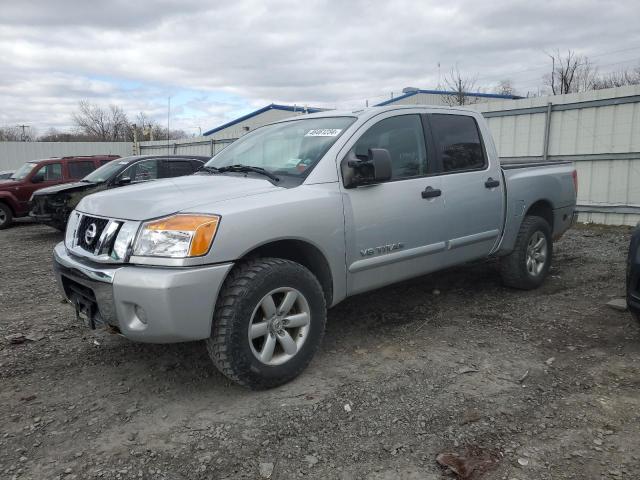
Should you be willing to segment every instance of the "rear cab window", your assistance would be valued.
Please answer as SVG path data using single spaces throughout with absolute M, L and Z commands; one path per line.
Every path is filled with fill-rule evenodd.
M 190 160 L 176 160 L 170 159 L 172 160 L 167 160 L 168 177 L 176 177 L 193 174 L 194 170 Z
M 483 170 L 487 164 L 482 141 L 476 121 L 472 116 L 452 114 L 430 114 L 428 116 L 437 157 L 441 173 L 449 173 L 479 170 Z

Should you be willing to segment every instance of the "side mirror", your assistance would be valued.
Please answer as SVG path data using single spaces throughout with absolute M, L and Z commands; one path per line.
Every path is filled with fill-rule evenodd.
M 123 186 L 131 183 L 132 180 L 131 177 L 122 177 L 118 179 L 117 178 L 116 184 L 119 186 Z
M 386 181 L 391 179 L 392 173 L 391 158 L 388 149 L 373 148 L 368 150 L 367 158 L 363 159 L 351 151 L 344 160 L 342 164 L 342 171 L 345 188 L 352 188 L 363 185 L 373 184 Z
M 39 174 L 37 174 L 31 178 L 31 183 L 42 183 L 44 180 L 44 176 Z

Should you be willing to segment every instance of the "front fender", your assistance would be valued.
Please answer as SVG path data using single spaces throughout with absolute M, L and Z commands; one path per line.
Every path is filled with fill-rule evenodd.
M 11 209 L 14 215 L 18 212 L 18 203 L 17 199 L 11 192 L 5 191 L 0 191 L 0 201 L 8 205 Z

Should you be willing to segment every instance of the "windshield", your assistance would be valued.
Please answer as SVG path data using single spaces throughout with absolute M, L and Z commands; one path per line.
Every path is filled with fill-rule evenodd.
M 210 160 L 205 166 L 219 168 L 234 165 L 243 165 L 262 168 L 274 174 L 283 175 L 305 176 L 335 142 L 340 135 L 355 121 L 355 117 L 326 117 L 295 120 L 271 125 L 260 128 L 236 141 Z
M 110 179 L 114 175 L 118 173 L 123 167 L 129 163 L 128 161 L 120 159 L 114 160 L 102 166 L 95 170 L 91 173 L 84 177 L 81 181 L 89 182 L 94 183 L 102 183 Z
M 22 180 L 28 176 L 31 171 L 35 168 L 37 164 L 35 163 L 25 163 L 9 178 L 16 180 Z

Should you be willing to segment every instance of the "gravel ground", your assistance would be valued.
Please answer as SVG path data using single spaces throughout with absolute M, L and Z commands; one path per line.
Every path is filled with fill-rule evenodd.
M 494 262 L 457 268 L 349 299 L 329 312 L 327 335 L 317 357 L 297 381 L 267 392 L 252 392 L 229 383 L 210 363 L 203 344 L 155 345 L 135 344 L 117 336 L 89 331 L 77 324 L 70 306 L 61 302 L 51 272 L 51 249 L 62 236 L 47 228 L 24 223 L 0 234 L 0 478 L 198 479 L 203 478 L 432 479 L 453 478 L 453 473 L 435 463 L 440 452 L 458 453 L 478 463 L 470 478 L 497 479 L 637 479 L 640 469 L 640 331 L 630 314 L 610 309 L 604 303 L 624 292 L 624 262 L 629 236 L 628 229 L 583 228 L 572 230 L 558 244 L 550 278 L 541 289 L 527 293 L 502 288 Z M 6 337 L 16 333 L 32 338 L 14 345 Z

